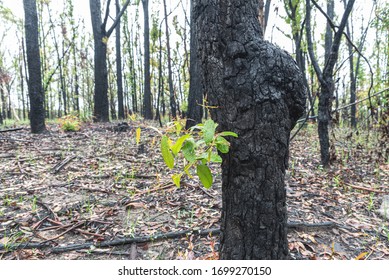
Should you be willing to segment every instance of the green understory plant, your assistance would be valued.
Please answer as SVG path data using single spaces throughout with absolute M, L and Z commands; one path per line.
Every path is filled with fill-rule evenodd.
M 63 131 L 66 131 L 75 132 L 80 130 L 81 123 L 78 117 L 74 115 L 67 115 L 59 119 L 59 123 L 60 127 Z
M 203 186 L 208 189 L 212 186 L 213 180 L 212 172 L 209 167 L 210 162 L 219 164 L 223 161 L 218 152 L 224 154 L 229 152 L 230 144 L 226 137 L 239 137 L 236 133 L 230 131 L 216 132 L 217 125 L 213 120 L 209 119 L 204 122 L 193 127 L 188 131 L 184 131 L 180 120 L 173 122 L 173 133 L 163 135 L 161 141 L 161 152 L 165 163 L 170 169 L 174 169 L 177 162 L 176 158 L 182 158 L 183 165 L 178 172 L 172 175 L 172 180 L 177 187 L 180 187 L 181 178 L 186 174 L 189 178 L 193 178 L 194 173 L 198 176 Z

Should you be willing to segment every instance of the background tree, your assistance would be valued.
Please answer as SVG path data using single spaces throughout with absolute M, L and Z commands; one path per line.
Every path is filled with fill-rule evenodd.
M 194 16 L 193 7 L 197 6 L 196 0 L 191 0 L 191 16 L 190 25 L 191 23 L 190 32 L 190 82 L 188 100 L 188 109 L 187 116 L 186 129 L 188 129 L 196 124 L 201 123 L 203 115 L 203 83 L 201 79 L 201 73 L 200 62 L 198 56 L 198 45 L 196 33 L 196 28 Z
M 168 15 L 167 11 L 166 0 L 163 0 L 164 10 L 165 19 L 166 35 L 167 58 L 168 68 L 168 81 L 170 97 L 170 105 L 171 113 L 174 120 L 177 116 L 177 106 L 174 89 L 173 85 L 172 68 L 171 50 L 170 47 L 170 33 L 168 25 Z
M 153 119 L 152 109 L 152 105 L 151 86 L 150 81 L 151 83 L 150 70 L 150 37 L 149 14 L 149 0 L 142 0 L 143 9 L 144 13 L 144 87 L 143 112 L 145 119 Z
M 119 22 L 120 18 L 129 4 L 131 0 L 127 0 L 120 11 L 117 15 L 111 27 L 107 30 L 107 25 L 109 16 L 110 4 L 110 0 L 107 1 L 104 19 L 102 22 L 101 11 L 101 5 L 100 0 L 90 0 L 90 5 L 94 42 L 94 47 L 95 51 L 94 58 L 95 65 L 94 66 L 95 90 L 94 95 L 94 120 L 98 122 L 102 121 L 104 122 L 109 121 L 108 87 L 107 53 L 107 47 L 108 39 L 114 30 Z
M 231 139 L 231 146 L 229 154 L 223 156 L 222 171 L 222 213 L 220 259 L 284 259 L 288 257 L 286 202 L 286 194 L 284 186 L 284 177 L 288 159 L 288 151 L 290 131 L 304 111 L 305 105 L 305 90 L 301 74 L 294 60 L 283 51 L 263 39 L 262 29 L 258 20 L 259 0 L 209 0 L 207 1 L 195 1 L 193 9 L 205 88 L 208 94 L 209 105 L 218 107 L 210 112 L 212 117 L 219 124 L 220 130 L 234 131 L 240 136 L 236 139 Z
M 123 119 L 125 118 L 124 109 L 123 88 L 122 66 L 121 47 L 121 26 L 120 21 L 119 21 L 116 27 L 116 62 L 117 84 L 118 108 L 118 117 L 119 119 Z M 115 0 L 116 12 L 116 17 L 118 17 L 120 13 L 120 5 L 119 0 Z
M 318 131 L 320 144 L 321 162 L 323 166 L 327 167 L 330 163 L 330 157 L 329 126 L 331 121 L 332 109 L 332 102 L 334 94 L 334 81 L 333 76 L 336 62 L 337 62 L 341 39 L 349 16 L 352 10 L 355 0 L 349 0 L 341 20 L 341 22 L 332 39 L 332 32 L 328 30 L 329 26 L 327 25 L 325 49 L 325 63 L 323 69 L 320 68 L 315 55 L 313 47 L 311 25 L 311 1 L 315 2 L 312 0 L 306 0 L 306 32 L 309 54 L 312 64 L 317 76 L 321 87 L 320 90 L 318 110 Z M 332 0 L 330 0 L 328 8 L 330 12 L 329 19 L 333 13 Z
M 38 37 L 38 21 L 36 4 L 36 0 L 23 0 L 25 16 L 26 51 L 27 55 L 28 73 L 29 74 L 28 87 L 30 103 L 30 125 L 32 133 L 41 133 L 46 131 L 45 120 L 44 95 L 42 85 L 41 72 L 40 55 Z

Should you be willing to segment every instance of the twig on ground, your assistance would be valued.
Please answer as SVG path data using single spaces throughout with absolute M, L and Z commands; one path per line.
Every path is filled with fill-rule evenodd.
M 53 173 L 55 174 L 57 173 L 65 166 L 71 161 L 77 157 L 74 155 L 69 157 L 68 157 L 61 162 L 54 166 L 53 169 Z

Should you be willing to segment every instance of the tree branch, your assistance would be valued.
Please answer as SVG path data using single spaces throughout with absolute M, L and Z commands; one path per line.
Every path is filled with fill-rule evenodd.
M 128 5 L 130 4 L 131 0 L 127 0 L 126 2 L 117 16 L 113 24 L 107 32 L 107 37 L 109 37 L 115 29 L 120 20 L 121 17 L 124 13 Z
M 104 30 L 106 30 L 107 20 L 108 22 L 109 10 L 111 0 L 109 0 L 107 1 L 106 12 L 104 18 L 104 20 L 102 24 L 102 30 L 106 31 Z
M 310 1 L 312 0 L 306 0 L 306 34 L 308 47 L 308 51 L 310 59 L 317 76 L 320 83 L 323 83 L 323 74 L 320 68 L 317 60 L 314 53 L 313 46 L 311 30 L 311 8 Z

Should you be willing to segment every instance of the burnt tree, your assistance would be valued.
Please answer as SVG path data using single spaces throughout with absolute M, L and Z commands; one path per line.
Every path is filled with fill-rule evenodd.
M 109 11 L 111 0 L 108 0 L 106 6 L 104 20 L 102 20 L 101 13 L 101 0 L 89 0 L 90 6 L 94 43 L 94 78 L 95 82 L 94 103 L 94 121 L 101 122 L 109 122 L 108 85 L 107 54 L 107 46 L 108 40 L 118 24 L 120 19 L 131 0 L 127 0 L 120 11 L 116 16 L 110 28 L 107 31 L 107 26 L 109 15 Z
M 211 110 L 211 117 L 219 124 L 219 129 L 237 132 L 239 137 L 231 140 L 230 153 L 223 155 L 222 172 L 222 214 L 220 259 L 288 259 L 286 193 L 284 183 L 284 177 L 288 162 L 288 153 L 290 132 L 305 109 L 306 92 L 301 73 L 292 57 L 282 50 L 263 39 L 262 29 L 258 20 L 259 0 L 198 0 L 193 8 L 196 29 L 205 88 L 208 95 L 209 105 L 218 108 Z
M 41 133 L 46 131 L 45 121 L 44 94 L 42 83 L 41 67 L 38 36 L 39 38 L 38 27 L 38 20 L 36 2 L 35 0 L 24 0 L 25 26 L 26 46 L 26 50 L 28 69 L 28 74 L 29 78 L 28 83 L 28 88 L 30 103 L 30 125 L 32 133 Z
M 190 47 L 190 83 L 188 99 L 188 108 L 186 126 L 186 130 L 193 126 L 197 124 L 202 122 L 203 110 L 203 90 L 201 78 L 200 68 L 200 64 L 197 53 L 197 49 L 198 45 L 195 28 L 195 23 L 193 18 L 194 14 L 193 12 L 193 8 L 198 0 L 191 0 L 191 8 Z

